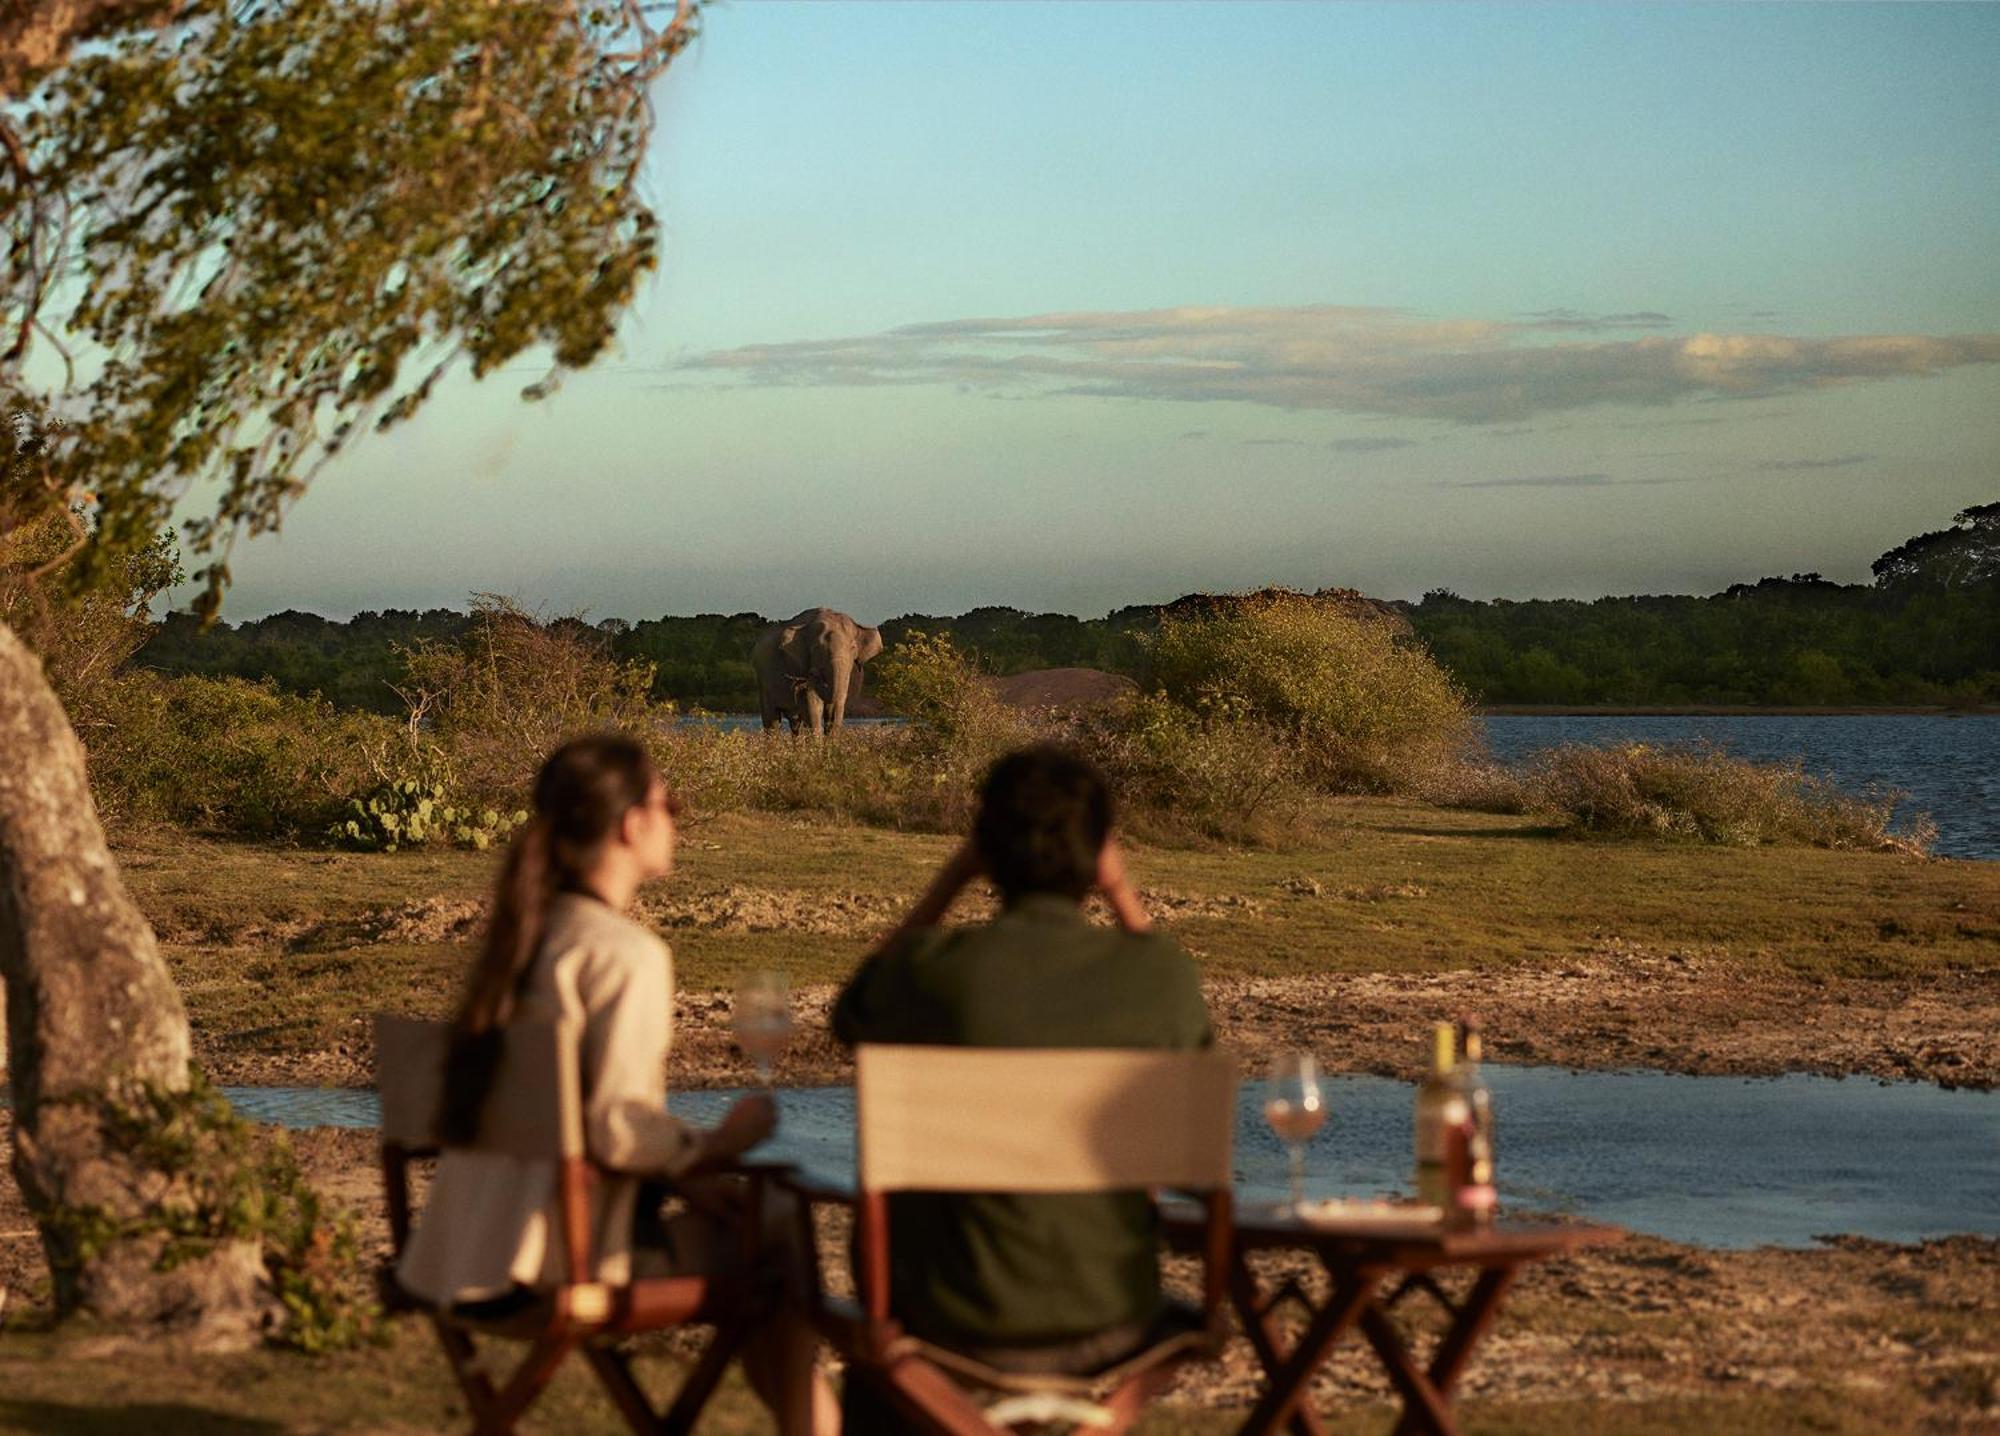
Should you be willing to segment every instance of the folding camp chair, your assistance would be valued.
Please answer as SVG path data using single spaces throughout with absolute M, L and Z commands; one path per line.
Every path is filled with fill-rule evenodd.
M 849 1379 L 869 1381 L 924 1428 L 941 1436 L 983 1436 L 1053 1422 L 1123 1432 L 1184 1362 L 1215 1355 L 1224 1340 L 1231 1233 L 1231 1155 L 1236 1077 L 1233 1063 L 1223 1053 L 1059 1049 L 1037 1050 L 862 1045 L 857 1052 L 858 1199 L 856 1218 L 858 1308 L 825 1302 L 827 1333 L 848 1358 Z M 1201 1308 L 1175 1311 L 1131 1350 L 1109 1352 L 1080 1371 L 1033 1370 L 1033 1356 L 955 1350 L 905 1333 L 890 1311 L 891 1230 L 888 1195 L 893 1192 L 1075 1193 L 1165 1189 L 1196 1197 L 1205 1209 L 1204 1276 Z
M 776 1289 L 739 1278 L 645 1277 L 617 1286 L 592 1280 L 589 1191 L 597 1173 L 585 1150 L 580 1064 L 573 1029 L 551 1023 L 516 1022 L 506 1027 L 504 1056 L 473 1148 L 558 1164 L 560 1283 L 527 1294 L 521 1302 L 440 1306 L 417 1299 L 394 1282 L 393 1263 L 382 1285 L 392 1309 L 421 1311 L 429 1317 L 472 1412 L 478 1436 L 509 1432 L 572 1352 L 581 1350 L 630 1427 L 642 1436 L 689 1431 L 752 1327 L 767 1314 Z M 442 1151 L 434 1129 L 451 1034 L 448 1025 L 380 1015 L 375 1028 L 387 1205 L 395 1258 L 400 1258 L 411 1230 L 410 1161 Z M 634 1378 L 627 1357 L 612 1344 L 622 1337 L 688 1324 L 712 1324 L 715 1333 L 667 1412 L 657 1412 Z M 527 1342 L 529 1351 L 502 1385 L 485 1370 L 474 1336 Z M 746 1223 L 746 1257 L 751 1256 L 756 1223 Z

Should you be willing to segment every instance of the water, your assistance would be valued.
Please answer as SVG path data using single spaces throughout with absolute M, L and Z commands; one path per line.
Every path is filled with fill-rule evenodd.
M 1748 1079 L 1637 1073 L 1580 1073 L 1551 1068 L 1490 1065 L 1498 1122 L 1498 1170 L 1503 1201 L 1516 1210 L 1568 1212 L 1681 1241 L 1712 1246 L 1807 1245 L 1822 1235 L 1853 1234 L 1900 1242 L 1956 1233 L 2000 1236 L 2000 1094 L 1945 1090 L 1926 1085 L 1800 1076 Z M 1376 1076 L 1330 1078 L 1328 1123 L 1308 1149 L 1309 1194 L 1367 1196 L 1408 1191 L 1412 1088 Z M 852 1179 L 853 1089 L 827 1086 L 781 1091 L 781 1132 L 769 1151 L 826 1179 Z M 378 1119 L 374 1093 L 355 1089 L 229 1089 L 228 1096 L 248 1117 L 292 1125 L 372 1127 Z M 1245 1200 L 1280 1199 L 1286 1183 L 1284 1152 L 1262 1122 L 1259 1085 L 1247 1083 L 1238 1110 L 1238 1179 Z M 675 1093 L 672 1109 L 695 1122 L 714 1122 L 739 1091 Z
M 2000 714 L 1962 715 L 1720 716 L 1492 715 L 1484 719 L 1489 745 L 1497 757 L 1512 763 L 1559 743 L 1604 744 L 1625 741 L 1657 743 L 1712 742 L 1753 761 L 1802 760 L 1808 772 L 1832 778 L 1841 788 L 1858 793 L 1873 788 L 1898 788 L 1910 794 L 1908 807 L 1930 813 L 1939 831 L 1934 850 L 1941 856 L 2000 859 Z

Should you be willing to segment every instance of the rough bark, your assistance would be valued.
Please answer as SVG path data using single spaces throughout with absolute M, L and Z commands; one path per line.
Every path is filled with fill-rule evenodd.
M 189 1083 L 190 1038 L 183 1006 L 150 927 L 128 894 L 113 860 L 88 790 L 83 752 L 35 657 L 0 623 L 0 976 L 3 980 L 15 1121 L 13 1171 L 42 1235 L 59 1312 L 86 1312 L 116 1324 L 161 1323 L 189 1327 L 216 1341 L 257 1329 L 266 1308 L 260 1251 L 254 1242 L 229 1242 L 198 1258 L 159 1269 L 165 1236 L 157 1232 L 106 1235 L 172 1196 L 176 1179 L 156 1169 L 106 1122 L 106 1103 L 136 1084 L 177 1092 Z

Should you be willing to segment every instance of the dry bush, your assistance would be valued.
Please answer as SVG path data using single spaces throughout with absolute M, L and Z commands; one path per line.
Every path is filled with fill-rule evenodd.
M 1267 591 L 1197 614 L 1165 617 L 1148 644 L 1149 679 L 1156 692 L 1210 721 L 1228 723 L 1251 720 L 1288 736 L 1299 745 L 1306 769 L 1316 783 L 1332 792 L 1406 791 L 1417 778 L 1459 758 L 1476 742 L 1476 719 L 1468 698 L 1423 648 L 1399 637 L 1396 627 L 1343 605 L 1300 594 Z
M 1902 833 L 1890 830 L 1901 795 L 1892 793 L 1859 797 L 1843 793 L 1830 782 L 1805 773 L 1801 764 L 1756 764 L 1707 746 L 1667 747 L 1637 743 L 1605 747 L 1566 745 L 1542 754 L 1525 773 L 1531 809 L 1566 821 L 1575 832 L 1595 836 L 1664 838 L 1733 845 L 1792 843 L 1832 848 L 1884 849 L 1923 853 L 1934 838 L 1935 827 L 1921 814 Z
M 1306 839 L 1323 830 L 1329 820 L 1323 796 L 1313 789 L 1299 747 L 1288 736 L 1254 720 L 1223 720 L 1202 716 L 1154 694 L 1079 714 L 1060 727 L 1058 734 L 1103 769 L 1119 799 L 1122 826 L 1137 836 L 1162 843 L 1202 839 L 1278 846 Z
M 642 731 L 671 716 L 672 709 L 650 700 L 653 664 L 615 659 L 602 636 L 574 617 L 545 622 L 506 597 L 483 594 L 474 596 L 471 620 L 461 638 L 450 642 L 424 641 L 403 652 L 404 680 L 396 689 L 406 704 L 412 764 L 446 768 L 453 786 L 495 800 L 510 800 L 527 792 L 542 761 L 566 740 L 585 732 L 616 727 Z

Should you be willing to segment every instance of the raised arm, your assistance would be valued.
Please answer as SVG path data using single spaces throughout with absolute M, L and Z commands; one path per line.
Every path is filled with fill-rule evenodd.
M 983 861 L 973 839 L 967 838 L 949 857 L 914 904 L 897 925 L 877 943 L 864 960 L 864 965 L 901 946 L 915 933 L 940 923 L 960 892 L 983 873 Z
M 1114 834 L 1107 839 L 1100 853 L 1096 884 L 1107 900 L 1120 927 L 1129 932 L 1142 933 L 1152 930 L 1152 922 L 1127 874 L 1121 846 Z

